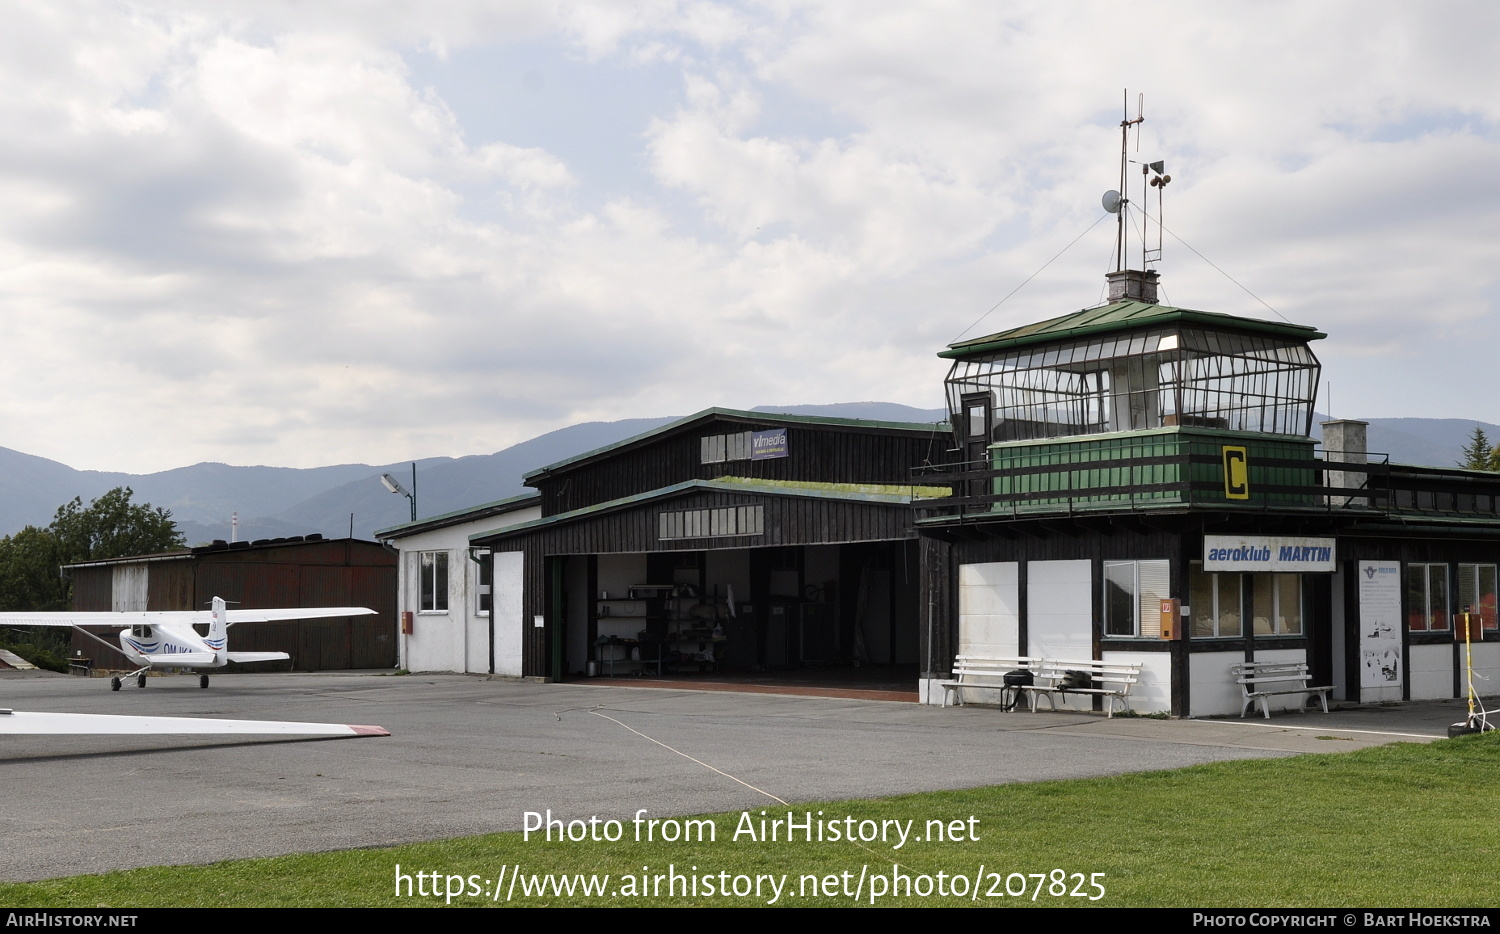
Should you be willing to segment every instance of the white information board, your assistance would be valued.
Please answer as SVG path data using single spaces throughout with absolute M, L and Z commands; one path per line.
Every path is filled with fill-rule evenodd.
M 1381 561 L 1360 561 L 1358 567 L 1360 676 L 1361 700 L 1401 700 L 1402 674 L 1401 579 L 1399 562 Z

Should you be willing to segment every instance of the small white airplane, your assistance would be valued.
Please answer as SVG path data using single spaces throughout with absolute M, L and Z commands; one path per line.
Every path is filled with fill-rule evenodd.
M 128 624 L 118 635 L 119 649 L 133 662 L 143 667 L 124 675 L 125 680 L 135 677 L 138 687 L 144 688 L 151 668 L 222 668 L 229 664 L 290 659 L 286 652 L 229 652 L 227 628 L 238 623 L 374 615 L 376 611 L 363 607 L 330 607 L 227 610 L 227 602 L 216 596 L 209 611 L 45 612 L 0 612 L 0 625 L 70 627 L 114 650 L 115 646 L 82 627 Z M 121 690 L 122 676 L 111 677 L 111 690 Z M 209 674 L 200 674 L 200 689 L 209 687 Z

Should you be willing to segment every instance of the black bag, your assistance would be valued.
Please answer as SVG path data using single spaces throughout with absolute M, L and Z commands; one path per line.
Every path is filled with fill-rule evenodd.
M 1003 674 L 1003 685 L 1001 709 L 1005 711 L 1013 710 L 1017 705 L 1022 695 L 1022 687 L 1034 685 L 1034 676 L 1032 671 L 1028 669 L 1016 669 Z
M 1074 690 L 1084 690 L 1093 688 L 1093 680 L 1089 672 L 1078 670 L 1064 670 L 1062 678 L 1058 685 L 1058 689 L 1063 691 Z

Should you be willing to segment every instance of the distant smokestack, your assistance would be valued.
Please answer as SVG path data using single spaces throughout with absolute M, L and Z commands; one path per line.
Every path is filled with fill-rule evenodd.
M 239 525 L 237 511 L 232 513 L 231 522 L 231 535 L 230 539 L 231 543 L 238 541 L 238 531 Z

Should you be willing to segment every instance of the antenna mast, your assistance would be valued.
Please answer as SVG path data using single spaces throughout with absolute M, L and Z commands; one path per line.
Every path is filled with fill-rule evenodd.
M 1124 206 L 1129 203 L 1125 195 L 1126 189 L 1126 170 L 1128 159 L 1129 134 L 1132 127 L 1137 128 L 1136 141 L 1138 152 L 1139 146 L 1139 125 L 1144 121 L 1143 112 L 1143 94 L 1139 94 L 1137 116 L 1134 120 L 1129 119 L 1128 112 L 1128 89 L 1123 92 L 1123 98 L 1121 130 L 1120 181 L 1118 207 L 1114 210 L 1117 215 L 1117 245 L 1116 272 L 1125 269 L 1126 223 Z
M 1139 128 L 1144 121 L 1144 94 L 1138 94 L 1136 118 L 1129 118 L 1127 89 L 1122 114 L 1119 189 L 1106 192 L 1100 201 L 1105 211 L 1117 214 L 1116 269 L 1105 277 L 1110 282 L 1109 301 L 1133 300 L 1156 304 L 1158 274 L 1148 266 L 1160 261 L 1162 253 L 1162 190 L 1171 179 L 1164 171 L 1164 163 L 1160 161 L 1145 163 L 1130 158 L 1130 133 L 1135 129 L 1137 154 L 1140 146 Z M 1142 206 L 1141 265 L 1139 270 L 1128 270 L 1126 261 L 1128 238 L 1126 213 L 1130 202 L 1126 196 L 1127 168 L 1132 161 L 1140 164 L 1142 171 Z M 1149 214 L 1145 211 L 1150 187 L 1158 190 L 1157 243 L 1153 249 L 1149 244 Z

